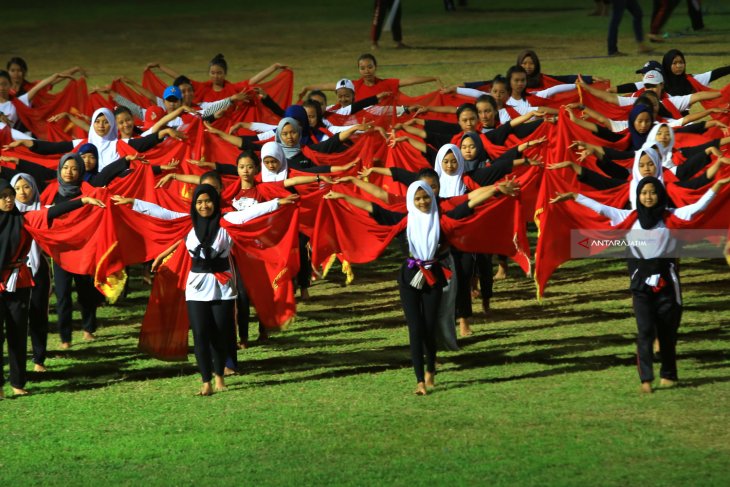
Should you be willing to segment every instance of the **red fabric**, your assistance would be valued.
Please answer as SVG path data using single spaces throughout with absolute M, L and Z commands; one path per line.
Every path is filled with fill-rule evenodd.
M 297 275 L 299 265 L 296 205 L 287 205 L 272 213 L 247 222 L 243 225 L 233 225 L 222 219 L 220 224 L 234 240 L 233 258 L 246 283 L 246 291 L 257 311 L 260 322 L 266 327 L 275 329 L 285 327 L 292 321 L 296 312 L 293 288 L 293 278 Z M 157 358 L 164 360 L 183 360 L 187 358 L 189 325 L 185 300 L 185 288 L 188 274 L 191 267 L 191 260 L 183 242 L 158 271 L 142 325 L 139 348 Z M 191 228 L 188 219 L 187 232 Z
M 40 139 L 51 141 L 58 141 L 69 140 L 85 136 L 84 131 L 72 124 L 66 119 L 51 123 L 46 120 L 51 116 L 63 112 L 67 112 L 77 116 L 89 113 L 87 108 L 88 100 L 87 87 L 84 78 L 76 80 L 70 80 L 60 93 L 48 96 L 45 103 L 41 103 L 34 98 L 32 107 L 28 107 L 16 99 L 12 100 L 20 119 L 24 125 Z
M 399 92 L 400 80 L 395 78 L 385 79 L 375 78 L 375 82 L 373 86 L 366 85 L 364 79 L 361 78 L 352 82 L 355 88 L 355 101 L 357 101 L 377 95 L 382 92 L 390 92 L 394 95 Z

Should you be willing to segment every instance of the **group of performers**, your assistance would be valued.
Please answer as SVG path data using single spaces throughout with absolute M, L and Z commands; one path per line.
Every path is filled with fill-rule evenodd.
M 187 358 L 189 328 L 202 381 L 200 396 L 225 390 L 225 376 L 238 371 L 238 350 L 247 347 L 251 305 L 255 308 L 261 337 L 290 325 L 296 314 L 296 292 L 306 301 L 313 271 L 324 276 L 336 259 L 352 277 L 350 265 L 374 262 L 394 239 L 400 242 L 404 261 L 397 276 L 419 396 L 435 387 L 437 348 L 458 350 L 456 335 L 469 336 L 473 297 L 489 312 L 495 258 L 502 278 L 509 258 L 535 280 L 540 298 L 554 269 L 571 257 L 571 229 L 616 230 L 631 238 L 650 230 L 657 243 L 649 249 L 629 248 L 627 258 L 638 331 L 637 352 L 642 392 L 653 392 L 654 339 L 661 348 L 660 385 L 677 385 L 676 344 L 682 309 L 677 250 L 682 246 L 671 230 L 681 228 L 725 229 L 730 226 L 728 137 L 730 85 L 714 90 L 709 83 L 730 73 L 730 66 L 695 75 L 687 74 L 684 54 L 673 48 L 659 61 L 651 60 L 616 86 L 599 76 L 543 74 L 537 53 L 524 50 L 502 76 L 444 87 L 414 98 L 403 93 L 401 87 L 440 81 L 436 76 L 381 80 L 373 54 L 358 57 L 359 79 L 305 86 L 293 104 L 293 70 L 276 62 L 245 82 L 227 81 L 227 62 L 220 53 L 209 62 L 209 81 L 195 81 L 160 63 L 148 63 L 140 84 L 123 76 L 90 91 L 78 66 L 36 82 L 28 82 L 26 61 L 13 57 L 0 74 L 0 339 L 7 342 L 10 385 L 14 395 L 26 395 L 28 334 L 36 373 L 46 371 L 49 295 L 54 289 L 61 350 L 72 347 L 72 289 L 77 291 L 85 340 L 94 340 L 97 327 L 96 308 L 106 300 L 113 304 L 125 288 L 128 266 L 142 264 L 155 275 L 139 338 L 139 348 L 164 361 Z M 531 251 L 525 225 L 534 220 L 540 237 Z

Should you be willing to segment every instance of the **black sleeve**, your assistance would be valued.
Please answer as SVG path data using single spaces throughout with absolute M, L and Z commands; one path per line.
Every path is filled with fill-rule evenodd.
M 447 134 L 436 132 L 426 132 L 427 136 L 424 140 L 428 148 L 429 147 L 433 147 L 436 149 L 436 153 L 444 145 L 450 143 L 453 136 Z M 435 154 L 433 159 L 435 161 Z
M 711 158 L 704 153 L 698 153 L 687 159 L 684 163 L 677 166 L 676 175 L 679 180 L 683 181 L 688 180 L 691 178 L 701 170 L 710 162 Z
M 303 172 L 314 174 L 323 173 L 327 173 L 331 172 L 331 165 L 317 165 L 305 158 L 300 154 L 297 158 L 287 159 L 288 168 Z
M 515 146 L 506 151 L 501 155 L 492 161 L 491 164 L 492 165 L 499 163 L 506 162 L 510 164 L 510 172 L 513 168 L 512 165 L 514 160 L 520 158 L 522 155 L 518 148 L 520 146 Z
M 440 134 L 447 135 L 449 139 L 461 131 L 461 129 L 459 125 L 455 123 L 446 122 L 438 120 L 425 120 L 423 129 L 427 134 L 432 133 L 436 133 Z
M 712 182 L 712 180 L 707 177 L 706 172 L 704 172 L 697 177 L 684 181 L 677 181 L 675 184 L 678 186 L 687 188 L 692 189 L 698 189 Z
M 473 209 L 468 206 L 469 201 L 467 200 L 457 206 L 451 210 L 445 213 L 449 217 L 456 220 L 465 218 L 473 214 Z
M 81 198 L 76 198 L 67 201 L 55 204 L 49 209 L 47 215 L 47 219 L 49 227 L 52 225 L 54 219 L 72 211 L 81 208 L 83 205 Z
M 161 175 L 163 171 L 160 165 L 151 165 L 151 169 L 152 169 L 154 175 Z
M 637 84 L 633 83 L 625 83 L 627 84 L 623 84 L 616 86 L 617 92 L 618 93 L 620 94 L 625 93 L 632 93 L 638 90 Z
M 726 66 L 724 67 L 715 69 L 711 71 L 710 80 L 711 81 L 713 81 L 720 78 L 730 74 L 730 66 Z
M 617 164 L 606 155 L 604 153 L 604 157 L 598 160 L 597 164 L 600 169 L 607 175 L 612 178 L 616 179 L 627 180 L 631 174 L 629 170 Z
M 512 171 L 513 167 L 513 159 L 505 159 L 501 160 L 495 161 L 488 167 L 476 169 L 467 175 L 480 186 L 486 186 L 496 182 Z
M 630 149 L 623 151 L 618 150 L 610 147 L 604 147 L 605 156 L 611 160 L 619 160 L 624 159 L 633 158 L 636 152 Z
M 695 146 L 685 147 L 679 149 L 680 152 L 687 158 L 691 157 L 699 153 L 704 153 L 708 148 L 713 147 L 719 148 L 720 139 L 714 139 L 706 143 Z
M 613 188 L 622 185 L 627 184 L 628 181 L 606 177 L 588 168 L 584 167 L 583 166 L 581 175 L 578 176 L 578 180 L 582 183 L 600 190 Z
M 111 181 L 129 168 L 129 162 L 124 156 L 106 166 L 101 172 L 92 176 L 88 182 L 95 187 L 102 187 L 108 185 Z
M 394 212 L 383 208 L 377 204 L 372 203 L 373 209 L 371 216 L 378 224 L 392 226 L 398 224 L 402 219 L 406 217 L 407 213 Z
M 513 132 L 513 128 L 510 123 L 504 123 L 495 129 L 488 132 L 484 133 L 485 137 L 491 142 L 496 145 L 504 145 L 507 138 Z
M 38 184 L 45 185 L 45 181 L 54 180 L 57 178 L 57 171 L 45 167 L 39 164 L 25 160 L 19 159 L 18 163 L 16 166 L 16 171 L 20 173 L 26 173 L 32 176 Z
M 42 140 L 35 140 L 32 147 L 29 149 L 34 153 L 46 155 L 67 153 L 73 151 L 74 147 L 72 142 L 70 141 L 51 142 Z
M 261 146 L 254 143 L 258 141 L 258 136 L 254 135 L 245 135 L 239 136 L 242 141 L 239 147 L 242 151 L 250 150 L 257 151 L 261 151 Z
M 417 173 L 412 172 L 405 169 L 396 167 L 391 168 L 392 178 L 394 181 L 399 182 L 407 186 L 414 182 L 418 180 Z
M 285 117 L 285 110 L 277 104 L 275 100 L 271 96 L 267 96 L 261 100 L 263 105 L 266 107 L 276 115 L 282 118 Z
M 307 146 L 311 149 L 317 152 L 330 154 L 344 151 L 348 146 L 343 142 L 339 139 L 339 134 L 335 134 L 335 135 L 324 141 L 314 144 Z
M 512 128 L 512 131 L 518 138 L 522 139 L 527 137 L 533 133 L 540 126 L 545 121 L 541 119 L 540 120 L 532 121 L 524 123 Z
M 441 146 L 436 147 L 429 144 L 426 147 L 425 159 L 426 158 L 432 168 L 435 167 L 435 163 L 438 152 Z
M 565 84 L 574 84 L 578 79 L 578 75 L 547 75 Z M 588 84 L 592 84 L 593 82 L 592 76 L 588 75 L 581 75 L 583 81 Z
M 681 127 L 674 128 L 675 133 L 682 133 L 703 134 L 706 129 L 706 123 L 707 122 L 703 121 L 698 122 L 690 123 Z
M 595 124 L 597 125 L 597 131 L 594 133 L 601 138 L 610 142 L 616 142 L 622 139 L 624 136 L 621 134 L 616 133 L 605 127 L 599 124 Z
M 218 174 L 223 175 L 232 175 L 236 176 L 238 175 L 237 171 L 237 167 L 231 164 L 228 164 L 216 162 L 215 165 L 216 166 L 215 170 Z
M 144 152 L 150 149 L 158 144 L 161 140 L 158 135 L 158 133 L 153 133 L 146 136 L 138 138 L 133 138 L 128 141 L 129 145 L 139 152 Z
M 479 88 L 492 82 L 493 81 L 489 80 L 487 81 L 480 81 L 464 82 L 464 87 L 466 88 L 479 89 Z
M 377 96 L 372 96 L 355 102 L 350 105 L 350 115 L 354 115 L 356 113 L 369 106 L 376 105 L 379 101 Z

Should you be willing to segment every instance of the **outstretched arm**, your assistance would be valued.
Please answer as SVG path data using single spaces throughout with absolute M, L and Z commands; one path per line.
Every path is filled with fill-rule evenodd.
M 261 71 L 249 79 L 249 82 L 251 85 L 258 84 L 276 71 L 282 69 L 287 69 L 289 66 L 278 63 L 275 63 Z
M 371 202 L 358 198 L 333 191 L 331 191 L 323 196 L 326 199 L 342 199 L 354 206 L 370 213 L 374 212 L 373 211 L 373 206 Z

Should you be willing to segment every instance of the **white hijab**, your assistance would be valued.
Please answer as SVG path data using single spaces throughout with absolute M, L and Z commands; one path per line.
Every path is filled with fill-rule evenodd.
M 283 181 L 287 178 L 288 170 L 287 159 L 281 146 L 281 145 L 275 142 L 268 142 L 262 146 L 261 157 L 262 162 L 261 167 L 262 173 L 262 182 L 268 182 Z M 272 157 L 280 161 L 280 168 L 279 172 L 275 173 L 269 170 L 263 162 L 265 157 Z
M 24 173 L 17 173 L 10 179 L 10 183 L 13 188 L 21 178 L 30 185 L 33 191 L 33 200 L 29 203 L 21 203 L 16 197 L 15 202 L 16 208 L 22 213 L 35 210 L 39 210 L 41 208 L 39 191 L 35 180 L 31 175 Z M 27 264 L 30 268 L 33 276 L 37 274 L 42 257 L 41 250 L 34 239 L 27 257 Z
M 673 130 L 667 123 L 659 123 L 654 125 L 647 136 L 647 140 L 644 146 L 655 146 L 661 157 L 662 166 L 665 168 L 676 171 L 676 166 L 673 161 L 673 149 L 675 142 L 675 135 Z M 664 146 L 659 142 L 656 139 L 659 129 L 664 126 L 668 128 L 670 136 L 670 140 L 668 146 Z
M 435 170 L 439 176 L 440 186 L 439 196 L 443 198 L 458 196 L 465 194 L 467 190 L 462 178 L 465 165 L 463 157 L 459 148 L 453 144 L 445 144 L 438 151 L 435 162 Z M 451 175 L 446 174 L 442 168 L 442 161 L 448 152 L 452 152 L 456 158 L 457 162 L 457 170 L 455 174 Z
M 101 172 L 106 166 L 120 158 L 120 156 L 117 151 L 118 131 L 115 117 L 112 111 L 107 108 L 100 108 L 95 111 L 91 118 L 91 125 L 88 135 L 88 142 L 94 144 L 98 151 L 98 158 L 97 171 Z M 110 126 L 109 132 L 103 137 L 99 136 L 94 129 L 93 124 L 99 115 L 104 115 L 108 121 Z
M 647 142 L 640 150 L 636 151 L 632 171 L 632 178 L 630 182 L 629 193 L 631 209 L 636 209 L 637 188 L 639 183 L 643 177 L 640 173 L 639 168 L 639 161 L 644 154 L 648 155 L 654 163 L 656 167 L 655 174 L 651 175 L 658 179 L 666 186 L 663 179 L 663 168 L 661 164 L 661 156 L 656 146 L 658 144 L 654 141 L 651 145 Z
M 431 188 L 426 182 L 419 180 L 410 184 L 407 191 L 406 202 L 408 212 L 407 221 L 407 236 L 410 253 L 412 257 L 422 261 L 433 260 L 436 255 L 438 248 L 440 236 L 440 228 L 438 208 L 438 204 Z M 432 200 L 431 207 L 428 213 L 425 213 L 416 208 L 414 204 L 414 198 L 418 189 L 423 189 L 430 195 Z

